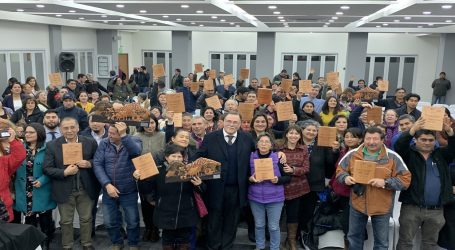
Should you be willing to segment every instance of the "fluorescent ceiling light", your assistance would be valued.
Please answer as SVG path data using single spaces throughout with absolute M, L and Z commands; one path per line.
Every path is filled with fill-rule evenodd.
M 421 13 L 425 15 L 430 15 L 431 13 L 431 11 L 425 11 Z
M 84 20 L 86 18 L 82 17 L 77 18 L 80 20 Z
M 431 23 L 428 23 L 428 26 L 433 26 L 435 24 Z
M 276 18 L 280 19 L 284 19 L 284 17 L 283 16 L 279 16 Z
M 189 5 L 184 4 L 179 7 L 183 8 L 189 8 Z
M 284 19 L 279 20 L 282 22 L 283 22 L 287 21 Z
M 161 16 L 164 18 L 168 18 L 170 16 L 166 15 Z
M 119 8 L 123 8 L 126 6 L 122 4 L 117 4 L 116 7 Z
M 400 22 L 400 20 L 396 19 L 395 18 L 394 22 Z
M 138 12 L 143 13 L 147 13 L 147 10 L 141 10 Z
M 406 20 L 411 20 L 413 18 L 409 16 L 407 16 L 403 18 Z
M 381 24 L 384 26 L 388 26 L 388 24 L 386 23 Z
M 107 15 L 101 15 L 102 18 L 107 18 Z
M 340 8 L 344 10 L 346 10 L 350 9 L 350 7 L 345 5 L 340 7 Z
M 201 14 L 205 12 L 202 10 L 197 10 L 196 13 Z
M 142 24 L 143 24 L 147 23 L 144 21 L 139 22 Z
M 205 25 L 201 24 L 198 26 L 202 27 Z
M 234 25 L 236 23 L 232 22 L 231 21 L 230 25 Z
M 269 8 L 267 9 L 277 9 L 277 6 L 273 5 L 271 5 L 267 7 Z
M 76 10 L 70 10 L 67 12 L 72 13 L 76 13 Z
M 273 14 L 278 15 L 282 13 L 279 11 L 274 11 Z
M 376 28 L 380 28 L 382 26 L 377 25 Z
M 237 24 L 236 27 L 240 27 L 241 26 Z
M 217 19 L 219 17 L 217 16 L 211 16 L 212 19 Z
M 336 20 L 339 18 L 335 16 L 333 17 L 331 17 L 331 19 Z
M 119 25 L 123 25 L 123 23 L 119 23 Z
M 222 22 L 223 22 L 227 21 L 224 19 L 219 20 Z
M 44 8 L 45 6 L 46 5 L 38 4 L 35 6 L 38 8 Z
M 417 27 L 417 28 L 421 28 L 424 27 L 420 25 L 418 26 Z
M 20 12 L 24 12 L 24 9 L 18 9 L 15 11 Z
M 452 7 L 452 5 L 442 5 L 441 8 L 446 9 L 451 9 Z
M 191 22 L 191 25 L 195 25 L 196 23 L 195 22 Z
M 176 21 L 182 21 L 182 19 L 181 18 L 177 18 Z
M 452 23 L 452 20 L 445 20 L 446 23 Z
M 341 12 L 337 12 L 334 14 L 339 15 L 343 15 L 345 13 Z
M 61 14 L 57 14 L 54 16 L 58 17 L 62 17 L 62 15 Z

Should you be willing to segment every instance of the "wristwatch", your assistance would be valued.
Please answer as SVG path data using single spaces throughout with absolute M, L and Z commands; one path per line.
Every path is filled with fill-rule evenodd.
M 384 179 L 384 183 L 385 183 L 383 187 L 384 188 L 388 188 L 390 183 L 389 183 L 388 179 Z

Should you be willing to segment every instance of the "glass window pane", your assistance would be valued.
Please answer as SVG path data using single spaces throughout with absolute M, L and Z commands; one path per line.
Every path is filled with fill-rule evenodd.
M 291 55 L 284 55 L 283 58 L 283 69 L 284 69 L 290 74 L 292 74 L 293 68 L 293 57 L 295 56 Z
M 32 65 L 32 53 L 23 53 L 24 72 L 24 78 L 25 76 L 24 83 L 26 79 L 26 78 L 30 76 L 33 76 Z
M 86 61 L 85 63 L 86 57 L 86 52 L 81 52 L 79 53 L 80 55 L 80 71 L 78 73 L 86 74 L 87 73 L 86 66 Z
M 372 80 L 375 80 L 377 76 L 383 76 L 384 74 L 385 61 L 385 57 L 375 57 L 374 68 L 374 79 Z
M 324 77 L 324 74 L 321 74 L 320 70 L 320 66 L 321 56 L 311 56 L 311 68 L 315 69 L 314 70 L 314 72 L 313 79 L 315 80 L 319 77 L 321 76 Z
M 256 55 L 250 55 L 250 79 L 256 78 Z
M 239 76 L 240 72 L 241 67 L 242 68 L 246 68 L 246 54 L 238 54 L 237 57 L 237 68 L 236 73 L 237 71 L 237 76 Z
M 16 77 L 22 84 L 25 79 L 21 79 L 20 64 L 20 62 L 19 53 L 11 53 L 10 55 L 11 73 L 11 77 Z
M 325 56 L 325 67 L 324 71 L 325 71 L 324 73 L 330 72 L 334 72 L 336 70 L 335 66 L 337 65 L 335 65 L 336 57 L 334 56 Z
M 370 66 L 371 57 L 366 57 L 365 73 L 365 78 L 364 80 L 368 83 L 369 76 Z
M 225 74 L 232 74 L 233 72 L 233 54 L 224 54 L 224 70 Z
M 220 54 L 211 54 L 211 62 L 210 69 L 214 69 L 218 72 L 220 72 Z
M 412 88 L 414 73 L 415 61 L 415 57 L 405 57 L 404 61 L 403 76 L 402 87 L 406 89 L 408 93 L 413 91 Z
M 0 83 L 2 84 L 6 84 L 8 79 L 7 72 L 6 54 L 0 54 Z
M 47 78 L 43 77 L 45 76 L 44 67 L 45 62 L 44 61 L 43 53 L 35 53 L 35 67 L 36 73 L 35 77 L 37 78 L 37 82 L 40 89 L 44 89 L 44 86 L 46 80 L 47 82 Z M 63 80 L 65 80 L 64 77 Z
M 297 71 L 302 79 L 307 79 L 307 56 L 305 55 L 300 55 L 298 56 L 297 57 Z
M 87 52 L 87 70 L 88 72 L 86 73 L 90 73 L 94 74 L 95 71 L 93 67 L 93 53 L 91 52 Z
M 389 88 L 388 95 L 393 95 L 394 91 L 397 87 L 398 83 L 398 77 L 399 71 L 400 57 L 390 57 L 389 68 L 388 74 Z

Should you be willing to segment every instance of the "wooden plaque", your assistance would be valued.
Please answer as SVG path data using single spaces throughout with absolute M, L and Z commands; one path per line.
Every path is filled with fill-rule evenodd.
M 215 95 L 211 97 L 205 99 L 207 106 L 214 108 L 216 110 L 221 109 L 222 107 L 220 101 L 220 100 L 217 95 Z
M 312 89 L 312 81 L 310 80 L 299 80 L 299 91 L 305 93 L 309 93 Z
M 199 91 L 199 82 L 191 82 L 190 89 L 191 92 L 195 92 Z
M 224 85 L 230 85 L 235 84 L 235 80 L 232 74 L 228 74 L 230 75 L 225 75 L 223 79 L 224 83 Z
M 207 80 L 204 80 L 204 89 L 205 91 L 214 90 L 214 87 L 213 80 L 211 79 Z
M 244 121 L 251 121 L 254 116 L 255 105 L 252 103 L 247 103 L 241 102 L 243 103 L 239 103 L 238 107 L 238 111 L 240 114 L 243 122 Z
M 287 101 L 285 102 L 278 102 L 275 104 L 277 115 L 277 119 L 278 121 L 282 121 L 291 120 L 294 113 L 292 102 L 293 101 Z
M 195 64 L 195 71 L 196 73 L 203 72 L 203 65 L 201 64 Z
M 165 72 L 163 64 L 154 64 L 152 65 L 153 73 L 153 77 L 161 77 L 165 76 Z
M 336 88 L 340 82 L 339 81 L 339 72 L 330 72 L 326 73 L 326 79 L 327 83 L 331 89 L 336 89 Z
M 437 107 L 426 106 L 422 107 L 422 113 L 421 115 L 425 120 L 423 127 L 425 129 L 436 131 L 442 131 L 443 129 L 443 123 L 445 111 L 445 107 Z
M 50 84 L 54 86 L 61 86 L 63 82 L 61 76 L 61 74 L 59 73 L 50 73 L 48 76 Z
M 282 79 L 281 82 L 280 87 L 287 93 L 289 93 L 292 87 L 293 81 L 292 79 Z
M 173 115 L 173 119 L 174 127 L 179 128 L 181 128 L 183 125 L 183 114 L 181 113 L 174 113 Z
M 356 183 L 364 184 L 368 184 L 368 183 L 371 179 L 375 178 L 375 174 L 377 163 L 372 161 L 355 160 L 353 169 L 351 170 L 352 176 L 354 179 Z
M 274 175 L 273 162 L 272 158 L 265 158 L 261 159 L 255 159 L 254 162 L 254 166 L 255 172 L 254 174 L 256 179 L 261 181 L 266 180 L 270 180 L 274 179 Z
M 212 69 L 209 71 L 209 76 L 211 79 L 215 79 L 216 77 L 216 70 Z
M 140 180 L 143 180 L 155 175 L 159 174 L 156 164 L 151 153 L 147 153 L 145 154 L 140 156 L 132 159 L 133 164 L 135 168 L 135 169 L 140 171 Z
M 82 160 L 83 160 L 83 155 L 82 144 L 80 143 L 64 143 L 62 145 L 63 165 L 68 165 L 75 164 Z
M 166 94 L 167 108 L 168 111 L 172 111 L 175 113 L 181 113 L 185 112 L 185 107 L 183 93 L 181 92 L 177 92 L 179 93 L 170 94 Z
M 385 92 L 387 92 L 389 87 L 389 81 L 387 80 L 378 80 L 377 82 L 378 88 L 377 86 L 377 90 Z
M 334 127 L 322 126 L 319 128 L 318 135 L 318 146 L 331 147 L 332 147 L 333 141 L 334 143 L 337 139 L 337 129 Z
M 270 85 L 270 79 L 267 77 L 261 77 L 260 80 L 260 86 L 264 88 L 269 87 Z
M 258 104 L 263 104 L 270 105 L 272 101 L 272 89 L 260 88 L 259 88 L 257 92 L 257 98 Z
M 367 122 L 374 121 L 375 124 L 377 125 L 382 124 L 383 120 L 382 107 L 378 106 L 375 106 L 371 108 L 368 108 L 366 112 L 367 112 Z
M 247 79 L 249 78 L 250 70 L 247 68 L 241 68 L 240 71 L 240 79 L 243 80 Z

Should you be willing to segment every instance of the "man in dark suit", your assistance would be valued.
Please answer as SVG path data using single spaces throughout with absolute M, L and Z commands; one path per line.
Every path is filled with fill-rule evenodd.
M 76 119 L 68 117 L 62 120 L 60 124 L 60 130 L 63 136 L 48 143 L 47 146 L 45 160 L 43 168 L 44 173 L 50 177 L 52 181 L 52 198 L 58 205 L 59 212 L 61 217 L 60 222 L 62 233 L 62 241 L 63 249 L 72 249 L 73 245 L 73 227 L 74 209 L 77 209 L 80 221 L 80 230 L 81 244 L 84 250 L 89 250 L 93 249 L 91 237 L 92 225 L 92 215 L 91 213 L 94 202 L 98 197 L 100 190 L 100 186 L 94 174 L 92 167 L 93 165 L 92 160 L 98 145 L 94 139 L 82 136 L 78 136 L 79 125 Z M 62 145 L 69 143 L 82 143 L 83 159 L 75 164 L 63 165 L 63 158 Z
M 175 68 L 175 73 L 171 80 L 171 87 L 172 89 L 176 89 L 180 87 L 183 87 L 183 82 L 184 78 L 181 74 L 181 71 L 178 67 L 176 70 Z
M 205 157 L 217 161 L 221 163 L 221 174 L 220 179 L 215 179 L 207 181 L 207 204 L 209 209 L 208 222 L 208 239 L 207 246 L 209 250 L 227 249 L 231 249 L 236 235 L 239 214 L 241 210 L 247 203 L 248 179 L 250 175 L 250 155 L 254 148 L 254 142 L 251 135 L 243 132 L 239 130 L 241 123 L 241 116 L 237 113 L 231 112 L 226 115 L 224 119 L 224 128 L 206 135 L 198 152 L 198 157 Z

